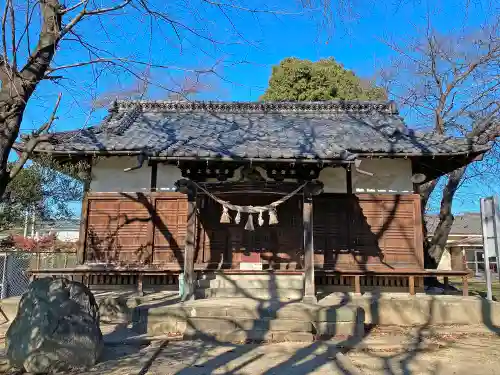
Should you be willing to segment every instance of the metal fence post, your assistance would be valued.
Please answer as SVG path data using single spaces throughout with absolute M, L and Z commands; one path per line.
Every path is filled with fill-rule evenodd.
M 483 240 L 484 256 L 485 272 L 487 288 L 487 299 L 491 301 L 492 299 L 492 286 L 491 273 L 489 261 L 489 257 L 498 256 L 498 230 L 497 226 L 498 220 L 498 201 L 494 197 L 480 198 L 481 217 Z
M 48 252 L 12 251 L 8 252 L 0 253 L 0 298 L 6 298 L 14 296 L 19 296 L 25 293 L 31 281 L 28 272 L 33 270 L 61 268 L 61 264 L 65 266 L 62 268 L 71 267 L 75 267 L 77 263 L 76 252 L 60 252 L 62 253 Z
M 2 255 L 3 261 L 2 268 L 2 272 L 1 291 L 1 299 L 3 299 L 7 297 L 6 292 L 7 288 L 6 287 L 6 271 L 7 257 L 7 253 L 3 253 Z

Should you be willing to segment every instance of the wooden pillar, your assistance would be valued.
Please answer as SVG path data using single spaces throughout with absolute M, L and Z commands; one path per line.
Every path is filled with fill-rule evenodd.
M 463 296 L 467 297 L 469 293 L 468 292 L 468 275 L 464 275 L 462 278 L 463 283 L 462 288 L 463 286 Z
M 415 277 L 413 276 L 409 276 L 409 291 L 410 295 L 415 295 Z
M 143 274 L 141 273 L 140 272 L 137 276 L 137 292 L 138 296 L 144 296 L 143 281 Z
M 359 275 L 355 275 L 354 278 L 354 287 L 355 285 L 354 291 L 356 295 L 361 295 L 361 288 L 360 277 Z
M 196 188 L 194 184 L 188 181 L 184 183 L 185 189 L 184 189 L 188 197 L 188 208 L 187 229 L 184 252 L 184 292 L 182 297 L 182 301 L 193 300 L 195 297 L 195 285 L 194 258 L 196 234 Z
M 311 188 L 310 190 L 307 185 L 304 191 L 303 214 L 304 246 L 304 276 L 305 280 L 304 285 L 304 293 L 303 302 L 308 303 L 317 303 L 315 288 L 314 261 L 313 227 L 313 202 Z
M 449 278 L 448 276 L 444 276 L 444 283 L 445 291 L 449 289 Z
M 353 194 L 352 174 L 352 170 L 351 165 L 347 165 L 345 168 L 346 172 L 346 188 L 347 194 Z
M 91 176 L 91 172 L 92 158 L 87 158 L 85 161 L 86 164 L 80 174 L 82 178 L 84 187 L 81 214 L 80 229 L 79 234 L 79 238 L 77 250 L 77 263 L 82 265 L 85 261 L 85 252 L 86 242 L 88 223 L 88 191 L 90 190 Z
M 154 192 L 157 190 L 157 180 L 158 162 L 156 161 L 151 161 L 150 165 L 151 167 L 151 172 L 150 189 L 153 193 Z

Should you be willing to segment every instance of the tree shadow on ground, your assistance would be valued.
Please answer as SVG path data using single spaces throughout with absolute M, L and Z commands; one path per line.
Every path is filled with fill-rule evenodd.
M 225 280 L 246 299 L 253 301 L 257 316 L 251 319 L 252 325 L 240 325 L 238 319 L 222 318 L 235 326 L 239 331 L 254 332 L 254 339 L 245 344 L 235 344 L 218 340 L 208 332 L 199 329 L 194 318 L 185 312 L 175 318 L 185 320 L 192 336 L 206 340 L 204 346 L 185 350 L 177 354 L 185 359 L 189 358 L 186 368 L 179 370 L 177 374 L 186 375 L 193 372 L 187 368 L 200 368 L 200 373 L 227 370 L 221 373 L 232 374 L 240 372 L 263 356 L 259 350 L 265 350 L 267 335 L 272 332 L 272 321 L 280 319 L 280 315 L 289 306 L 294 305 L 293 301 L 281 301 L 277 295 L 276 274 L 270 271 L 267 286 L 270 298 L 257 298 L 229 278 Z M 279 373 L 310 373 L 325 365 L 343 374 L 356 374 L 357 369 L 352 367 L 348 358 L 349 353 L 370 339 L 375 329 L 380 323 L 380 294 L 372 293 L 368 307 L 357 307 L 355 311 L 355 320 L 365 320 L 365 316 L 370 315 L 371 321 L 362 332 L 355 330 L 345 338 L 337 337 L 335 328 L 321 340 L 317 340 L 298 349 L 286 360 L 276 364 L 262 373 L 266 374 Z M 369 353 L 373 358 L 382 362 L 388 375 L 403 373 L 404 375 L 418 374 L 411 369 L 419 354 L 425 349 L 426 339 L 431 331 L 431 322 L 430 320 L 417 328 L 412 340 L 402 355 L 381 356 L 375 353 Z M 147 332 L 149 311 L 162 306 L 163 302 L 146 304 L 134 321 L 135 327 L 139 332 Z M 346 307 L 352 299 L 346 293 L 337 305 L 327 307 L 327 314 L 333 323 L 339 323 L 336 318 L 340 309 Z M 394 219 L 394 214 L 388 216 L 378 232 L 373 234 L 378 240 L 391 225 L 390 221 Z M 497 329 L 491 321 L 491 311 L 487 305 L 483 310 L 483 321 L 493 329 Z M 368 263 L 371 257 L 361 255 L 358 259 L 360 269 L 368 270 Z M 231 362 L 244 358 L 255 351 L 256 355 L 235 366 L 228 366 Z M 209 357 L 208 353 L 218 347 L 224 347 L 226 352 Z M 433 314 L 434 301 L 431 301 L 429 315 Z M 453 341 L 441 345 L 441 347 L 452 347 Z M 439 367 L 436 363 L 434 373 L 439 375 Z M 189 303 L 181 304 L 189 308 Z M 365 229 L 371 229 L 367 223 Z M 312 313 L 311 322 L 315 319 Z

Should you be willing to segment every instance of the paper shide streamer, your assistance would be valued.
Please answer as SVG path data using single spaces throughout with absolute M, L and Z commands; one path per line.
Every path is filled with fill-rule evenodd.
M 233 221 L 238 225 L 241 221 L 241 213 L 247 213 L 248 215 L 247 221 L 245 225 L 245 230 L 251 231 L 255 230 L 253 219 L 253 214 L 258 215 L 257 220 L 258 225 L 261 226 L 265 223 L 263 215 L 267 211 L 269 215 L 269 225 L 274 225 L 279 223 L 277 215 L 277 207 L 298 193 L 307 183 L 305 183 L 293 191 L 282 198 L 265 206 L 239 206 L 223 200 L 217 197 L 208 191 L 203 187 L 195 183 L 200 190 L 201 190 L 211 198 L 222 206 L 222 214 L 220 220 L 221 223 L 231 223 L 231 218 L 230 211 L 235 211 L 236 215 Z

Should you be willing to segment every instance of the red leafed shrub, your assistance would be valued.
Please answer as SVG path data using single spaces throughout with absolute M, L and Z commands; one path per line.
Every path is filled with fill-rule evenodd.
M 55 245 L 56 239 L 55 235 L 49 235 L 41 237 L 37 239 L 18 235 L 12 235 L 8 244 L 12 248 L 16 250 L 27 251 L 48 251 L 53 250 Z
M 0 241 L 0 249 L 7 250 L 23 251 L 42 252 L 60 252 L 75 251 L 77 243 L 75 242 L 68 242 L 57 240 L 55 233 L 37 238 L 26 237 L 19 235 L 12 235 Z

